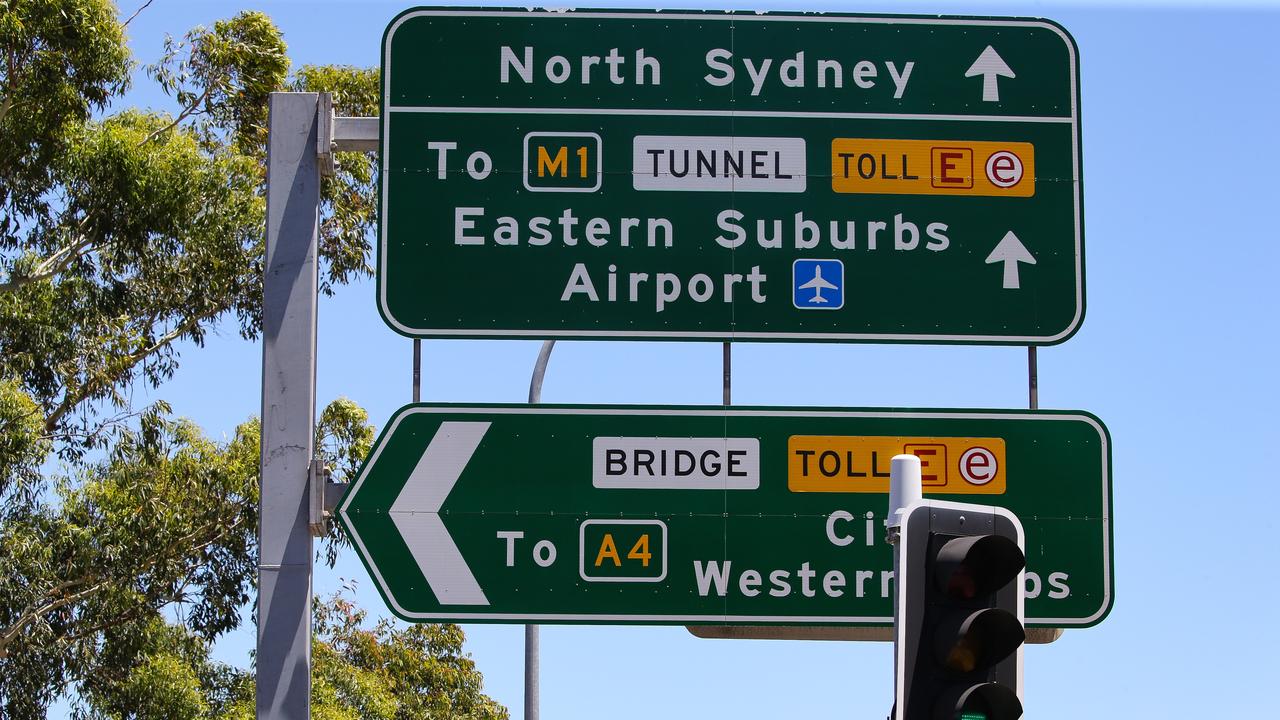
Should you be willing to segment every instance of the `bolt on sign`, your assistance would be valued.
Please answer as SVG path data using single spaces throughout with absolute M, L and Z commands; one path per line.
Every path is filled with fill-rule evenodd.
M 1077 330 L 1085 310 L 1080 159 L 1079 77 L 1076 44 L 1056 23 L 1034 19 L 622 11 L 563 12 L 434 8 L 405 11 L 389 25 L 383 40 L 380 231 L 377 274 L 379 310 L 393 329 L 414 337 L 638 338 L 1045 344 L 1062 342 Z
M 920 456 L 926 497 L 1002 506 L 1016 513 L 1026 528 L 1026 609 L 1030 625 L 1079 628 L 1100 622 L 1113 604 L 1109 435 L 1097 417 L 1073 411 L 810 409 L 691 407 L 622 407 L 409 405 L 393 415 L 340 506 L 337 515 L 384 598 L 397 616 L 416 621 L 718 624 L 893 625 L 893 549 L 883 541 L 890 459 L 905 452 Z

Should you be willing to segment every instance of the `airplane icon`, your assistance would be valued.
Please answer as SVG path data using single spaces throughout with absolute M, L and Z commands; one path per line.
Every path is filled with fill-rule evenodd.
M 794 260 L 792 267 L 792 301 L 794 308 L 802 310 L 838 310 L 843 308 L 845 303 L 845 277 L 843 261 L 836 259 L 819 259 L 803 258 Z
M 830 302 L 822 296 L 822 290 L 839 290 L 837 286 L 823 279 L 822 274 L 822 269 L 820 265 L 814 265 L 814 277 L 806 283 L 799 285 L 797 289 L 814 289 L 814 296 L 807 302 L 820 304 Z

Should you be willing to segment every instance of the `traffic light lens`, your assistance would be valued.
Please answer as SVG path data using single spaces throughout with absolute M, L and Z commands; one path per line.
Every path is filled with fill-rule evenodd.
M 966 673 L 995 665 L 1014 652 L 1025 640 L 1025 629 L 1015 615 L 996 607 L 953 614 L 939 624 L 935 636 L 935 649 L 937 661 L 953 672 Z
M 968 565 L 960 565 L 951 575 L 946 586 L 946 593 L 953 598 L 972 599 L 977 595 L 977 583 Z
M 977 667 L 980 654 L 980 649 L 972 636 L 964 636 L 951 649 L 944 662 L 945 666 L 953 671 L 965 673 L 973 671 Z
M 998 535 L 956 537 L 946 542 L 936 553 L 935 578 L 938 588 L 953 598 L 967 600 L 992 593 L 1011 582 L 1025 566 L 1025 557 L 1014 541 Z
M 1016 720 L 1023 716 L 1023 709 L 1020 701 L 1013 689 L 999 683 L 987 682 L 969 688 L 962 692 L 957 703 L 942 713 L 942 717 L 953 718 L 957 720 L 979 719 L 984 720 Z

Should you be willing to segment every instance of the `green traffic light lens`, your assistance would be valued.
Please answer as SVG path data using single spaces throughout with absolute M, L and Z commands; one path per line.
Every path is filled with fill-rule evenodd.
M 941 706 L 935 709 L 935 717 L 947 720 L 1018 720 L 1024 714 L 1021 702 L 1012 688 L 995 682 L 987 682 L 967 687 L 957 695 L 951 695 L 941 699 Z

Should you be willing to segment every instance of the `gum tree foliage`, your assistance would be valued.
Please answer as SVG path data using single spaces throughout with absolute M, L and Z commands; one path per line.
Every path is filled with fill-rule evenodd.
M 505 710 L 480 692 L 480 675 L 462 650 L 463 634 L 456 625 L 418 625 L 403 627 L 384 620 L 370 626 L 363 612 L 341 594 L 317 602 L 313 664 L 312 717 L 318 720 L 405 720 L 416 718 L 467 720 L 494 720 L 508 717 Z M 141 633 L 128 650 L 133 659 L 128 672 L 114 682 L 111 697 L 99 700 L 99 712 L 109 717 L 217 718 L 224 720 L 252 720 L 254 716 L 253 677 L 249 673 L 209 661 L 205 645 L 178 626 L 156 622 Z
M 266 15 L 248 11 L 168 41 L 157 63 L 141 68 L 124 45 L 128 24 L 109 0 L 0 0 L 0 718 L 42 718 L 55 697 L 71 696 L 81 717 L 134 718 L 248 717 L 253 705 L 251 673 L 210 660 L 210 642 L 239 625 L 255 587 L 259 428 L 252 418 L 219 442 L 159 401 L 144 407 L 133 402 L 136 387 L 160 388 L 179 366 L 180 350 L 197 353 L 209 331 L 233 329 L 249 341 L 260 334 L 267 96 L 277 90 L 333 91 L 339 114 L 377 113 L 376 71 L 345 67 L 301 67 L 291 73 L 284 40 Z M 456 626 L 366 627 L 362 612 L 341 595 L 317 603 L 316 717 L 505 717 L 505 711 L 485 697 Z M 338 157 L 339 172 L 322 183 L 322 290 L 326 292 L 369 273 L 367 239 L 374 217 L 374 159 L 346 152 Z M 364 411 L 346 399 L 325 408 L 316 431 L 318 446 L 339 477 L 352 475 L 373 437 Z M 119 107 L 133 79 L 156 83 L 172 100 L 167 110 Z M 258 382 L 257 378 L 227 378 L 220 382 Z M 337 539 L 325 543 L 331 562 Z

